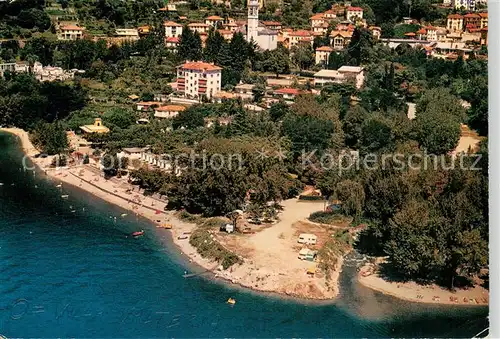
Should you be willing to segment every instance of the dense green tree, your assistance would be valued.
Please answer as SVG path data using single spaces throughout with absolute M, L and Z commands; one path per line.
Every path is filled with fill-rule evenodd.
M 314 63 L 314 54 L 312 49 L 310 45 L 304 46 L 300 45 L 302 46 L 294 47 L 293 47 L 291 51 L 292 55 L 292 59 L 295 64 L 299 66 L 300 69 L 307 69 L 311 67 Z
M 353 33 L 351 40 L 347 49 L 347 55 L 348 57 L 347 62 L 351 65 L 356 65 L 365 64 L 370 62 L 370 54 L 374 44 L 373 36 L 370 30 L 362 28 L 356 28 Z
M 269 112 L 269 113 L 271 120 L 276 122 L 281 120 L 284 117 L 290 112 L 288 105 L 284 102 L 282 101 L 275 103 L 270 107 Z
M 203 52 L 203 58 L 208 62 L 213 62 L 220 65 L 219 53 L 223 50 L 223 45 L 226 43 L 222 35 L 216 30 L 213 29 L 209 31 L 208 36 L 206 42 L 206 46 Z
M 287 73 L 289 70 L 289 55 L 287 50 L 284 47 L 280 46 L 278 48 L 271 51 L 266 51 L 265 53 L 264 68 L 268 71 L 275 73 L 278 78 L 280 73 L 281 74 Z
M 361 105 L 357 105 L 347 110 L 347 112 L 343 120 L 343 128 L 345 136 L 345 140 L 346 146 L 355 148 L 359 146 L 359 143 L 362 136 L 362 132 L 363 124 L 365 120 L 368 115 L 368 113 Z
M 418 141 L 429 153 L 436 154 L 445 154 L 454 149 L 458 142 L 460 135 L 460 124 L 463 120 L 465 115 L 464 110 L 461 106 L 456 97 L 450 94 L 448 90 L 441 89 L 426 91 L 417 104 L 416 121 L 415 127 Z
M 182 32 L 180 39 L 180 45 L 179 43 L 178 53 L 180 57 L 184 60 L 196 61 L 202 59 L 202 48 L 201 39 L 198 33 L 190 30 L 188 26 L 184 26 Z
M 127 109 L 115 107 L 110 109 L 105 112 L 103 116 L 103 120 L 105 124 L 111 127 L 115 126 L 124 129 L 136 123 L 136 118 L 135 114 L 132 109 Z
M 328 60 L 328 69 L 335 70 L 336 70 L 345 64 L 345 58 L 346 56 L 342 53 L 332 52 L 329 57 Z
M 360 183 L 348 179 L 340 182 L 336 185 L 335 191 L 337 198 L 341 201 L 342 205 L 342 210 L 345 214 L 350 216 L 359 217 L 362 215 L 365 197 L 364 188 Z
M 49 28 L 51 23 L 48 15 L 42 10 L 34 8 L 31 8 L 26 10 L 22 10 L 17 17 L 17 22 L 20 27 L 32 29 L 33 28 L 38 28 L 41 32 Z
M 379 114 L 375 114 L 366 118 L 362 123 L 361 128 L 360 149 L 365 153 L 369 153 L 385 151 L 390 151 L 394 146 L 394 134 L 389 121 Z
M 189 108 L 184 111 L 180 112 L 172 121 L 172 127 L 175 129 L 182 128 L 193 129 L 204 126 L 204 118 L 202 113 L 194 107 L 195 108 Z
M 53 63 L 54 44 L 45 38 L 41 37 L 42 38 L 33 38 L 27 41 L 25 47 L 21 51 L 21 56 L 24 60 L 28 55 L 32 55 L 36 56 L 37 60 L 44 65 L 52 65 Z
M 31 138 L 33 143 L 39 148 L 41 152 L 50 155 L 58 154 L 64 152 L 68 147 L 68 142 L 65 130 L 63 128 L 60 123 L 41 123 L 36 126 L 33 132 Z

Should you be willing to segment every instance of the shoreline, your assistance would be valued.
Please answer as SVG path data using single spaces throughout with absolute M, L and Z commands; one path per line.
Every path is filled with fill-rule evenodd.
M 457 306 L 489 306 L 489 291 L 482 287 L 478 286 L 468 289 L 461 289 L 454 292 L 434 284 L 426 285 L 420 285 L 415 282 L 393 282 L 385 280 L 379 276 L 376 272 L 369 272 L 372 274 L 366 275 L 362 273 L 370 271 L 372 267 L 369 263 L 358 270 L 357 281 L 362 285 L 378 292 L 403 300 L 411 302 L 427 304 Z
M 276 273 L 271 263 L 271 270 L 267 267 L 257 267 L 247 260 L 242 264 L 233 266 L 224 271 L 220 269 L 220 264 L 212 260 L 203 258 L 190 243 L 188 239 L 180 240 L 179 236 L 192 232 L 198 226 L 179 219 L 174 215 L 175 212 L 164 210 L 166 203 L 156 199 L 142 195 L 141 191 L 133 191 L 123 195 L 117 194 L 133 187 L 129 183 L 125 189 L 123 183 L 112 179 L 106 180 L 99 174 L 99 170 L 88 165 L 78 165 L 71 168 L 49 169 L 43 167 L 50 164 L 51 158 L 33 158 L 38 152 L 32 144 L 26 131 L 16 128 L 0 128 L 0 132 L 5 132 L 16 136 L 24 153 L 38 169 L 45 173 L 49 180 L 64 182 L 84 190 L 89 193 L 110 203 L 132 212 L 149 220 L 158 228 L 164 228 L 162 224 L 167 223 L 173 225 L 170 234 L 172 241 L 190 264 L 194 264 L 205 272 L 199 275 L 211 274 L 207 278 L 211 280 L 217 280 L 259 293 L 270 294 L 278 297 L 306 302 L 331 303 L 335 302 L 339 294 L 339 277 L 342 271 L 343 257 L 341 256 L 330 281 L 334 286 L 327 286 L 327 290 L 317 281 L 303 280 L 302 285 L 306 282 L 310 285 L 301 286 L 305 289 L 313 287 L 319 289 L 321 297 L 309 297 L 297 291 L 296 286 L 285 283 L 292 277 L 278 277 L 283 273 Z M 489 303 L 466 303 L 462 301 L 460 292 L 468 291 L 462 290 L 452 295 L 460 298 L 459 302 L 450 301 L 448 297 L 452 293 L 437 287 L 429 289 L 412 283 L 398 284 L 386 281 L 374 274 L 367 276 L 360 274 L 366 266 L 358 272 L 357 281 L 362 285 L 371 289 L 396 298 L 412 302 L 425 303 L 439 305 L 471 305 L 485 306 Z M 434 300 L 432 294 L 441 296 L 438 300 Z M 426 295 L 421 299 L 417 297 L 417 293 Z M 270 278 L 271 282 L 259 282 Z
M 171 224 L 170 234 L 172 242 L 178 247 L 181 253 L 190 264 L 194 264 L 204 271 L 204 276 L 212 280 L 219 280 L 230 285 L 235 285 L 259 293 L 270 294 L 285 298 L 313 302 L 334 303 L 339 293 L 338 280 L 342 268 L 341 264 L 333 274 L 331 282 L 336 285 L 329 290 L 328 297 L 308 297 L 302 293 L 298 293 L 291 287 L 271 281 L 267 284 L 255 285 L 259 278 L 259 274 L 254 273 L 260 270 L 265 272 L 266 267 L 255 267 L 245 258 L 244 263 L 235 265 L 225 270 L 220 270 L 220 264 L 210 259 L 204 258 L 198 253 L 196 248 L 189 243 L 189 239 L 182 240 L 177 237 L 196 230 L 197 225 L 186 222 L 176 217 L 174 211 L 164 211 L 166 203 L 153 198 L 142 195 L 140 191 L 134 191 L 129 195 L 124 194 L 124 185 L 113 178 L 106 180 L 98 174 L 98 169 L 88 165 L 80 165 L 55 169 L 48 168 L 51 162 L 51 157 L 43 158 L 33 158 L 39 152 L 32 144 L 26 131 L 16 128 L 0 128 L 0 132 L 5 132 L 16 136 L 25 155 L 30 159 L 34 166 L 44 173 L 49 180 L 53 181 L 55 185 L 65 183 L 81 189 L 95 196 L 147 219 L 158 228 L 164 228 L 161 224 Z M 125 189 L 132 188 L 129 183 Z M 341 258 L 339 263 L 343 263 Z

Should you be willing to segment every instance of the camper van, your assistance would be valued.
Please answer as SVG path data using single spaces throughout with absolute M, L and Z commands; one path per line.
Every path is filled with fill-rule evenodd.
M 302 260 L 313 261 L 315 260 L 317 255 L 317 251 L 315 251 L 305 248 L 303 248 L 299 253 L 298 258 Z
M 313 234 L 300 234 L 298 239 L 298 243 L 305 244 L 309 244 L 313 245 L 316 244 L 317 240 L 317 236 Z

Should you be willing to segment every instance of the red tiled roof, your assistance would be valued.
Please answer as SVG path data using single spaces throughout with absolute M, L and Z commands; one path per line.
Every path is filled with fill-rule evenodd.
M 426 34 L 426 30 L 427 29 L 423 28 L 419 30 L 415 33 L 420 34 Z
M 417 35 L 413 32 L 408 32 L 410 33 L 406 33 L 403 35 L 408 36 L 413 36 Z
M 60 27 L 61 30 L 82 30 L 86 29 L 84 27 L 80 27 L 75 25 L 68 25 Z
M 321 12 L 320 14 L 312 15 L 314 16 L 310 17 L 310 20 L 321 20 L 323 19 L 323 15 Z
M 297 89 L 293 88 L 282 88 L 277 90 L 276 89 L 275 93 L 280 94 L 285 94 L 298 95 L 302 93 L 304 93 L 303 92 Z
M 176 27 L 183 26 L 175 22 L 171 21 L 165 21 L 164 24 L 164 26 L 172 27 Z
M 437 27 L 429 26 L 425 27 L 426 30 L 436 30 L 437 32 L 438 28 Z
M 159 107 L 155 110 L 160 111 L 176 111 L 178 112 L 183 111 L 187 108 L 186 107 L 179 105 L 167 105 Z
M 348 6 L 347 11 L 363 11 L 363 8 L 359 7 L 349 7 Z
M 175 43 L 179 43 L 180 41 L 178 37 L 168 37 L 167 39 L 166 37 L 166 42 Z
M 217 15 L 213 16 L 210 16 L 205 19 L 209 20 L 223 20 L 223 18 L 219 16 L 215 16 Z
M 479 16 L 483 18 L 488 18 L 488 13 L 486 12 L 482 12 L 478 14 L 480 15 Z
M 266 26 L 280 26 L 282 25 L 281 22 L 273 21 L 262 21 L 262 24 Z
M 451 19 L 463 19 L 463 16 L 459 14 L 451 14 L 446 18 Z
M 480 15 L 475 13 L 469 13 L 465 15 L 464 14 L 464 18 L 480 18 Z
M 202 62 L 187 62 L 182 65 L 178 66 L 179 67 L 183 69 L 196 70 L 210 71 L 211 70 L 222 70 L 222 68 L 210 63 Z
M 296 31 L 290 32 L 290 35 L 295 36 L 302 36 L 304 37 L 311 36 L 311 32 L 306 30 L 298 30 Z
M 327 46 L 324 46 L 316 48 L 316 51 L 323 51 L 330 52 L 334 50 L 331 47 Z
M 204 23 L 192 23 L 188 24 L 188 27 L 209 27 L 209 25 Z

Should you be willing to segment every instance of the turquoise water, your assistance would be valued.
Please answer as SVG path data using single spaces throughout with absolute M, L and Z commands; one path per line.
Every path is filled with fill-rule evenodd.
M 487 308 L 453 308 L 406 303 L 359 286 L 355 281 L 355 262 L 348 260 L 341 276 L 341 295 L 338 301 L 329 304 L 303 303 L 270 295 L 261 295 L 200 277 L 183 279 L 184 270 L 192 270 L 169 239 L 168 231 L 159 230 L 145 221 L 132 216 L 120 217 L 124 211 L 75 188 L 69 187 L 58 188 L 41 174 L 22 170 L 20 151 L 13 136 L 0 134 L 0 182 L 4 184 L 0 189 L 0 333 L 8 337 L 345 337 L 416 337 L 470 337 L 486 326 Z M 143 228 L 147 234 L 137 240 L 127 234 Z M 224 302 L 230 297 L 236 298 L 237 304 L 231 307 Z M 61 199 L 61 194 L 69 194 L 68 200 Z

